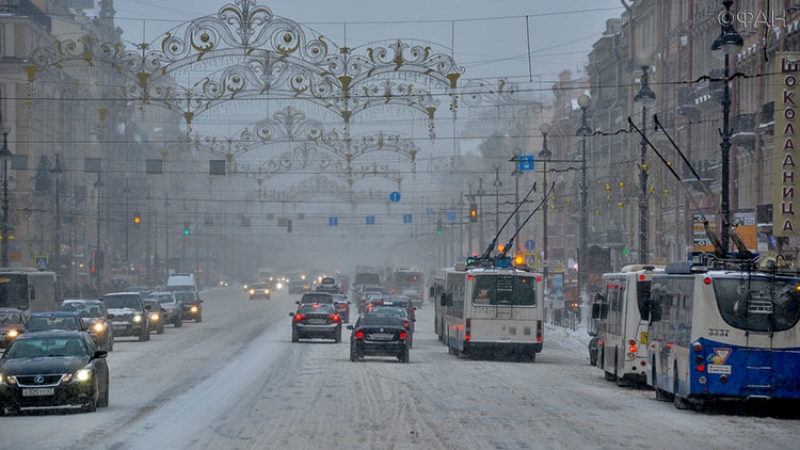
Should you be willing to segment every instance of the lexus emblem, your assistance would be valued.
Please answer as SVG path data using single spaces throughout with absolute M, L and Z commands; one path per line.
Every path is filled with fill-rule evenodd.
M 381 334 L 382 333 L 384 332 L 384 328 L 382 326 L 380 329 Z
M 40 384 L 44 383 L 44 377 L 40 375 L 37 375 L 34 379 L 34 383 L 36 384 Z

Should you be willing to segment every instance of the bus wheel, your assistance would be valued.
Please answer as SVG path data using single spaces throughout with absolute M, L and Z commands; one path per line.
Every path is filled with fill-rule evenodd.
M 607 371 L 604 371 L 604 377 L 606 381 L 616 381 L 616 376 L 613 374 Z
M 678 368 L 676 363 L 674 367 L 673 375 L 674 379 L 673 396 L 673 403 L 676 409 L 682 410 L 686 410 L 692 408 L 692 404 L 686 399 L 679 396 L 678 391 L 679 391 Z

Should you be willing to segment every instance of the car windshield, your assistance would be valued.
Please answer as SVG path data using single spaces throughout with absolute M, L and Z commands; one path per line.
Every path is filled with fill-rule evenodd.
M 327 294 L 320 294 L 308 293 L 304 294 L 301 300 L 301 303 L 332 303 L 332 299 L 331 295 Z
M 62 330 L 79 330 L 79 327 L 76 321 L 75 317 L 65 316 L 32 316 L 27 323 L 26 328 L 29 331 Z
M 104 316 L 102 309 L 99 304 L 75 303 L 64 303 L 61 308 L 62 311 L 76 312 L 80 318 L 99 318 Z
M 0 312 L 0 323 L 5 324 L 23 324 L 24 322 L 21 314 L 17 312 Z
M 188 291 L 179 291 L 174 293 L 176 300 L 183 303 L 190 302 L 194 302 L 196 299 L 194 292 Z
M 391 315 L 366 315 L 360 317 L 358 327 L 385 326 L 391 326 L 402 327 L 402 318 L 397 316 Z
M 131 294 L 132 295 L 115 295 L 105 296 L 103 300 L 105 304 L 108 309 L 117 308 L 119 309 L 124 308 L 128 308 L 132 309 L 141 310 L 141 304 L 139 296 Z
M 4 356 L 10 359 L 44 357 L 80 356 L 86 356 L 88 352 L 84 343 L 78 336 L 73 337 L 50 337 L 19 339 L 13 342 L 6 352 Z
M 397 307 L 387 306 L 374 306 L 367 311 L 371 315 L 391 315 L 403 318 L 407 317 L 406 312 L 402 309 Z

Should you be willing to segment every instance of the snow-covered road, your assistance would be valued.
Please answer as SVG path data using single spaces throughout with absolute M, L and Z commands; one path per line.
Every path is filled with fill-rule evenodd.
M 800 442 L 799 421 L 719 413 L 713 414 L 676 410 L 671 404 L 656 402 L 652 391 L 620 388 L 604 380 L 600 369 L 589 366 L 584 335 L 557 328 L 546 329 L 545 349 L 534 364 L 501 361 L 463 360 L 449 355 L 432 332 L 431 306 L 420 309 L 410 364 L 401 364 L 393 359 L 369 359 L 360 363 L 349 362 L 347 336 L 342 344 L 321 341 L 290 343 L 290 313 L 296 298 L 279 292 L 270 300 L 249 301 L 239 288 L 206 291 L 203 323 L 185 323 L 182 329 L 167 328 L 164 335 L 153 335 L 150 342 L 120 339 L 108 359 L 112 376 L 110 406 L 91 414 L 26 414 L 16 417 L 0 417 L 0 449 L 314 449 L 318 448 L 379 449 L 572 449 L 576 448 L 725 449 L 743 448 L 790 449 Z

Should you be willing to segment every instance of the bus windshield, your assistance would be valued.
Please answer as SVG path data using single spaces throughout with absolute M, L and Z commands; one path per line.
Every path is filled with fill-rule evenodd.
M 473 304 L 479 305 L 518 306 L 536 306 L 536 295 L 534 278 L 524 276 L 502 275 L 487 275 L 476 275 L 475 279 L 473 295 Z
M 719 277 L 713 278 L 713 284 L 719 310 L 724 321 L 732 327 L 755 332 L 776 332 L 788 330 L 796 325 L 800 319 L 800 279 L 792 278 L 762 278 L 746 277 Z
M 640 314 L 640 320 L 645 321 L 649 320 L 650 316 L 650 309 L 651 301 L 650 303 L 652 281 L 640 281 L 636 283 L 637 289 L 637 295 L 638 307 Z
M 21 305 L 28 306 L 28 291 L 27 280 L 25 276 L 18 274 L 0 274 L 0 308 L 19 308 Z

